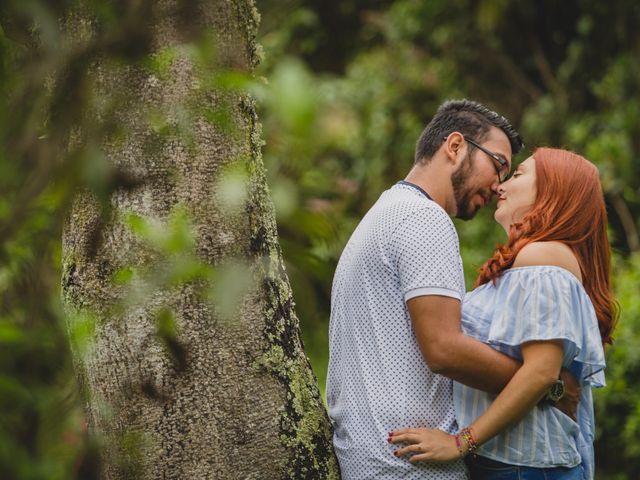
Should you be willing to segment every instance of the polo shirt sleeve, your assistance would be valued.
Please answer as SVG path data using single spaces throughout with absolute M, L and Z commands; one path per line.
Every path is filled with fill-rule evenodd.
M 465 290 L 458 236 L 451 220 L 443 210 L 430 206 L 417 209 L 404 218 L 392 234 L 389 243 L 390 260 L 397 275 L 405 302 L 412 298 L 427 295 L 441 295 L 461 300 Z

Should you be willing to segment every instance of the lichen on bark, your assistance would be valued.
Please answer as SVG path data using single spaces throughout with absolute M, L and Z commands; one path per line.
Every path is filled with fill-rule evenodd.
M 252 120 L 249 136 L 253 151 L 251 166 L 250 194 L 247 209 L 250 227 L 250 246 L 253 254 L 264 257 L 263 270 L 260 274 L 262 280 L 262 294 L 265 300 L 264 313 L 266 321 L 264 332 L 266 349 L 256 360 L 255 365 L 277 378 L 286 390 L 286 404 L 281 414 L 281 442 L 292 450 L 292 457 L 288 463 L 289 467 L 288 478 L 303 479 L 339 479 L 339 470 L 332 446 L 332 433 L 329 420 L 321 400 L 317 382 L 302 346 L 299 329 L 299 322 L 294 310 L 293 293 L 289 284 L 277 238 L 274 208 L 269 196 L 260 149 L 260 126 L 252 102 L 245 102 L 245 109 Z M 257 223 L 251 219 L 261 219 Z

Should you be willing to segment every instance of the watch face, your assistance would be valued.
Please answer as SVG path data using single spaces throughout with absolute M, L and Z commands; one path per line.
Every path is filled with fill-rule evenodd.
M 564 383 L 561 381 L 557 381 L 556 383 L 552 385 L 548 393 L 548 398 L 554 402 L 556 402 L 560 400 L 564 395 Z

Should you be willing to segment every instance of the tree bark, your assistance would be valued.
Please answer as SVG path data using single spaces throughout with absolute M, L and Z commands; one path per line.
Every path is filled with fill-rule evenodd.
M 260 153 L 260 127 L 252 99 L 244 93 L 204 88 L 201 68 L 187 49 L 170 49 L 196 37 L 185 38 L 184 2 L 170 0 L 154 2 L 151 18 L 153 59 L 171 53 L 164 75 L 139 65 L 123 65 L 103 57 L 92 69 L 97 99 L 106 98 L 113 92 L 126 92 L 127 102 L 115 108 L 116 121 L 127 134 L 104 138 L 102 150 L 109 163 L 134 178 L 133 187 L 117 189 L 108 199 L 106 211 L 93 194 L 79 193 L 64 229 L 62 291 L 71 331 L 77 331 L 80 313 L 89 313 L 95 319 L 87 346 L 74 345 L 74 360 L 86 397 L 90 432 L 100 439 L 102 478 L 225 479 L 338 478 L 339 474 L 331 442 L 331 427 L 299 335 L 299 325 L 277 238 L 275 219 Z M 238 259 L 249 266 L 255 288 L 244 295 L 238 312 L 230 319 L 201 297 L 202 282 L 194 281 L 150 291 L 140 303 L 123 309 L 131 285 L 113 283 L 114 274 L 124 268 L 162 268 L 165 258 L 134 235 L 125 220 L 128 213 L 165 223 L 176 206 L 187 210 L 195 228 L 195 255 L 214 269 Z M 255 37 L 259 17 L 252 0 L 194 1 L 191 20 L 213 34 L 210 40 L 215 46 L 217 72 L 232 69 L 250 73 L 258 61 Z M 230 211 L 217 192 L 226 169 L 235 165 L 246 173 L 246 195 L 240 211 Z M 181 111 L 217 111 L 226 108 L 233 128 L 229 130 L 199 114 L 189 119 L 187 133 L 181 123 Z M 157 316 L 168 308 L 176 318 L 175 339 L 158 335 Z M 84 15 L 69 16 L 68 29 L 78 38 L 95 26 Z M 157 111 L 166 112 L 167 124 L 161 134 L 149 119 Z M 99 106 L 92 106 L 87 118 L 105 122 Z

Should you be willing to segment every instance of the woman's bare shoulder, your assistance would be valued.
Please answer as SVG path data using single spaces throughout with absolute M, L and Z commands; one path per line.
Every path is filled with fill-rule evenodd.
M 546 242 L 535 242 L 528 244 L 520 250 L 514 262 L 513 267 L 536 266 L 556 266 L 566 269 L 582 282 L 582 277 L 579 264 L 575 255 L 569 246 L 561 242 L 555 241 L 550 241 Z

